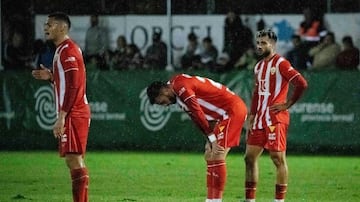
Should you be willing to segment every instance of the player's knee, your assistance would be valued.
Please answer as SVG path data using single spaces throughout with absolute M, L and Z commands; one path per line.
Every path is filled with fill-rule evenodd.
M 85 167 L 85 165 L 83 160 L 81 156 L 82 155 L 76 155 L 70 154 L 72 155 L 66 155 L 65 158 L 66 165 L 67 165 L 69 169 L 76 169 Z
M 245 163 L 246 165 L 250 165 L 254 163 L 254 158 L 253 157 L 249 155 L 245 155 L 244 158 Z
M 282 166 L 286 164 L 286 162 L 285 158 L 281 155 L 271 155 L 271 158 L 275 166 L 278 167 Z

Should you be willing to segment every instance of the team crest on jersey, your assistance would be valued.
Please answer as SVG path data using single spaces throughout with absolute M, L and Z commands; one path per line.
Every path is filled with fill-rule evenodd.
M 271 75 L 274 75 L 276 71 L 276 67 L 271 67 L 270 70 Z

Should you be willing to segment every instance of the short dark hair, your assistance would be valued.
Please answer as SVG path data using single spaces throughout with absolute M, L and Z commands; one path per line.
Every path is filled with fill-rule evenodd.
M 261 37 L 268 36 L 268 37 L 276 42 L 277 40 L 277 36 L 275 32 L 270 29 L 266 29 L 268 30 L 261 30 L 257 32 L 256 37 Z
M 350 44 L 348 45 L 353 45 L 353 41 L 351 36 L 347 35 L 343 37 L 342 42 L 345 43 Z
M 56 20 L 62 21 L 66 23 L 67 24 L 69 29 L 71 28 L 71 22 L 69 17 L 66 13 L 60 12 L 55 12 L 48 15 L 49 18 L 54 18 Z
M 147 88 L 147 95 L 151 104 L 154 104 L 155 103 L 155 99 L 159 96 L 160 90 L 162 88 L 168 85 L 166 84 L 168 83 L 161 81 L 155 81 L 151 83 Z
M 212 41 L 211 37 L 208 36 L 208 37 L 203 38 L 203 42 L 212 43 Z
M 194 33 L 192 32 L 188 34 L 188 40 L 191 41 L 196 41 L 197 39 L 197 35 Z

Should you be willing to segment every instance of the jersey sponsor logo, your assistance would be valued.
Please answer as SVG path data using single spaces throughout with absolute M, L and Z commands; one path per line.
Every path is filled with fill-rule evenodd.
M 35 106 L 35 111 L 37 112 L 36 116 L 36 120 L 39 126 L 43 129 L 47 130 L 51 130 L 52 129 L 57 117 L 56 109 L 54 103 L 55 103 L 53 90 L 50 86 L 46 85 L 41 87 L 35 92 L 34 97 L 36 99 Z
M 217 140 L 221 140 L 224 139 L 224 133 L 222 132 L 217 135 Z
M 64 133 L 61 137 L 61 142 L 63 143 L 67 142 L 67 135 L 65 134 Z
M 185 87 L 183 87 L 179 90 L 178 95 L 180 96 L 186 91 Z
M 274 133 L 269 133 L 268 138 L 268 140 L 272 141 L 276 140 L 276 134 Z
M 72 62 L 76 61 L 76 58 L 72 56 L 70 58 L 69 56 L 66 60 L 65 58 L 65 62 Z

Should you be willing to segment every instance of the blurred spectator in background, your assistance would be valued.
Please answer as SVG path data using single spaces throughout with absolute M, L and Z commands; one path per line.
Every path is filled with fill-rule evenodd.
M 343 49 L 342 50 L 338 55 L 336 59 L 336 65 L 339 69 L 348 70 L 352 70 L 357 69 L 357 68 L 359 64 L 359 57 L 360 57 L 358 48 L 354 46 L 351 36 L 344 36 L 342 40 L 343 45 Z
M 225 52 L 221 52 L 218 57 L 215 65 L 213 69 L 210 69 L 211 72 L 222 73 L 227 71 L 233 68 L 232 64 L 230 64 L 230 56 Z
M 85 57 L 85 60 L 87 64 L 96 62 L 95 63 L 97 64 L 91 64 L 89 65 L 94 65 L 101 69 L 107 69 L 104 54 L 108 49 L 108 41 L 107 30 L 99 25 L 99 20 L 98 15 L 91 15 L 90 18 L 90 26 L 86 32 L 85 43 L 85 49 L 84 53 Z
M 298 70 L 303 70 L 307 69 L 307 64 L 310 62 L 309 59 L 308 51 L 306 46 L 302 41 L 300 36 L 295 34 L 295 35 L 292 36 L 292 41 L 293 47 L 290 51 L 286 53 L 285 58 L 288 59 L 293 66 L 295 68 Z
M 52 71 L 53 63 L 53 59 L 55 52 L 56 49 L 55 44 L 49 41 L 45 41 L 41 39 L 37 39 L 36 41 L 35 39 L 33 50 L 33 67 L 35 68 L 39 68 L 41 64 L 47 68 L 50 68 Z
M 234 12 L 235 11 L 230 10 L 227 14 L 227 17 L 225 18 L 224 37 L 224 45 L 223 52 L 227 52 L 229 54 L 230 58 L 230 62 L 233 66 L 237 60 L 251 47 L 253 46 L 253 35 L 252 31 L 248 27 L 244 25 L 239 15 Z
M 167 62 L 167 47 L 165 43 L 161 40 L 161 32 L 154 32 L 152 38 L 152 45 L 149 46 L 146 51 L 144 63 L 144 68 L 147 69 L 161 69 L 161 70 L 165 69 Z
M 252 70 L 257 62 L 260 58 L 259 57 L 255 52 L 255 47 L 250 47 L 238 60 L 234 65 L 235 69 L 241 70 L 245 69 L 250 70 Z
M 192 32 L 188 34 L 188 43 L 184 54 L 182 55 L 181 60 L 181 68 L 184 69 L 193 69 L 193 63 L 199 63 L 200 61 L 200 55 L 201 51 L 198 43 L 198 39 L 195 33 Z
M 121 57 L 126 54 L 127 41 L 125 36 L 121 35 L 119 35 L 116 42 L 116 47 L 114 51 L 112 52 L 108 51 L 108 57 L 105 58 L 107 58 L 107 62 L 106 62 L 110 69 L 113 69 L 113 67 L 118 65 Z
M 310 7 L 306 7 L 303 11 L 304 19 L 300 24 L 298 31 L 298 33 L 308 49 L 308 50 L 313 47 L 317 45 L 320 41 L 321 38 L 325 36 L 326 32 L 326 27 L 323 18 L 323 13 L 321 12 L 316 12 L 312 9 Z
M 128 44 L 126 48 L 126 53 L 120 57 L 118 63 L 113 65 L 113 69 L 116 70 L 127 70 L 142 69 L 143 67 L 143 57 L 140 52 L 139 48 L 134 44 Z
M 4 56 L 3 60 L 4 64 L 4 69 L 7 70 L 23 70 L 28 69 L 29 71 L 32 67 L 32 61 L 31 52 L 29 48 L 27 47 L 25 43 L 23 34 L 16 30 L 11 34 L 10 33 L 9 39 L 6 43 L 5 41 L 4 50 Z
M 313 57 L 313 61 L 310 70 L 322 70 L 331 69 L 335 68 L 336 64 L 336 58 L 339 53 L 341 49 L 340 45 L 335 42 L 335 36 L 333 32 L 328 32 L 324 38 L 322 40 L 319 45 L 316 46 L 311 49 L 310 49 L 309 53 L 310 57 Z
M 202 47 L 200 55 L 200 61 L 194 63 L 193 65 L 195 68 L 196 69 L 213 69 L 216 63 L 217 55 L 218 57 L 218 52 L 217 48 L 213 45 L 212 40 L 210 37 L 205 37 L 202 42 Z
M 114 54 L 122 55 L 125 54 L 126 50 L 127 42 L 126 37 L 122 35 L 121 35 L 119 36 L 118 37 L 116 43 L 117 46 L 116 47 L 114 51 Z

